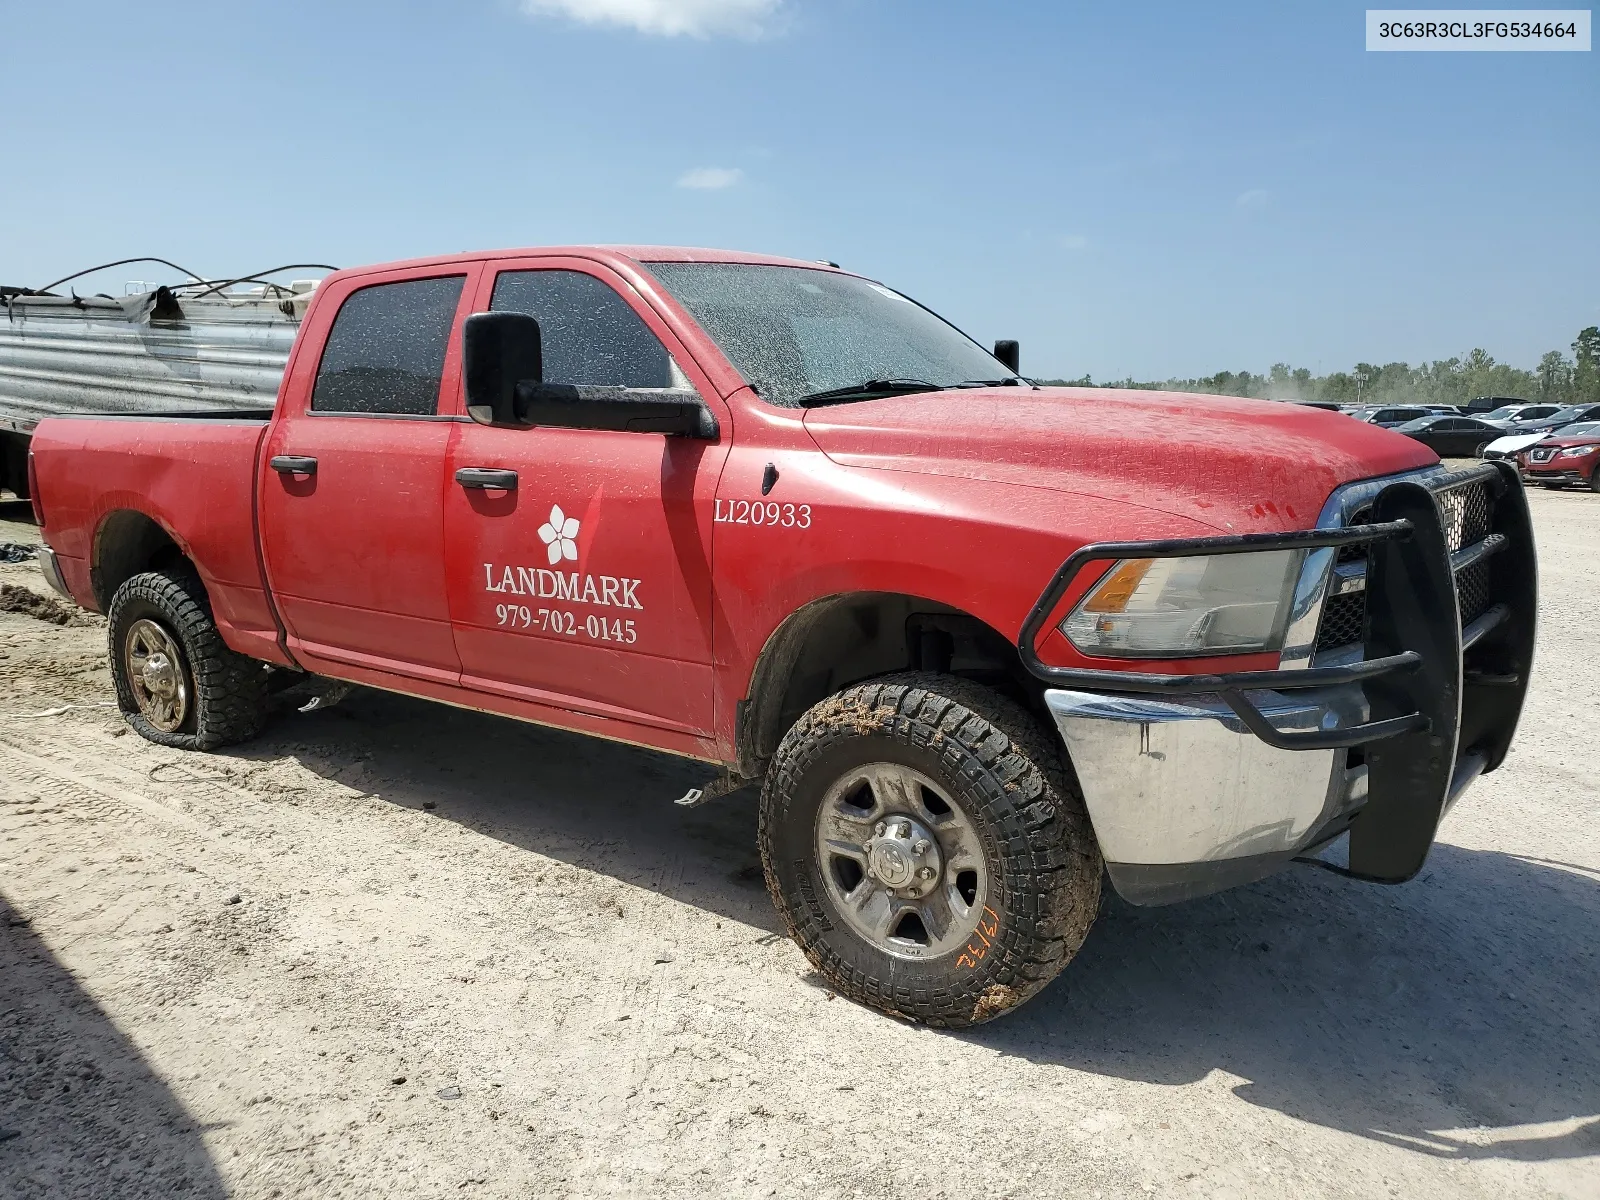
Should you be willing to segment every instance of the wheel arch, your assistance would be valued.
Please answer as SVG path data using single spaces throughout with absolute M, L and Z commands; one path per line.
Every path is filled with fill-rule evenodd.
M 864 680 L 905 670 L 925 670 L 968 678 L 996 688 L 1036 710 L 1042 701 L 1040 690 L 1022 666 L 1014 643 L 977 616 L 951 605 L 907 593 L 858 590 L 815 599 L 789 615 L 766 639 L 736 710 L 735 741 L 738 773 L 747 778 L 758 778 L 786 732 L 805 711 L 825 697 Z
M 165 569 L 192 561 L 175 536 L 158 520 L 139 510 L 125 508 L 106 513 L 97 527 L 92 548 L 90 578 L 94 599 L 100 612 L 107 612 L 118 589 L 130 578 L 146 571 Z

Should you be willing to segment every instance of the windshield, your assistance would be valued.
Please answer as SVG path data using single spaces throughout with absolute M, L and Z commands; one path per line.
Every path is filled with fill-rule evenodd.
M 1488 413 L 1479 415 L 1479 419 L 1488 421 L 1503 420 L 1509 420 L 1520 410 L 1520 406 L 1504 406 Z
M 1441 418 L 1434 416 L 1429 416 L 1422 418 L 1415 419 L 1398 426 L 1396 431 L 1405 432 L 1419 431 L 1430 427 Z
M 1600 421 L 1586 422 L 1573 424 L 1556 430 L 1554 436 L 1566 437 L 1571 436 L 1587 436 L 1600 434 Z
M 886 287 L 851 275 L 797 267 L 717 263 L 648 263 L 649 269 L 718 345 L 747 382 L 769 403 L 795 408 L 805 396 L 873 381 L 920 380 L 943 388 L 963 383 L 1016 381 L 1018 377 L 965 335 L 927 310 Z

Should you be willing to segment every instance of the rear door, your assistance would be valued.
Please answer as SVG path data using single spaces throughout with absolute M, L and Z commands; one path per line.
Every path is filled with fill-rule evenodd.
M 319 313 L 334 313 L 318 362 L 296 362 L 283 402 L 299 406 L 283 414 L 269 435 L 259 492 L 261 536 L 268 578 L 297 658 L 313 669 L 322 664 L 350 664 L 453 684 L 460 675 L 445 586 L 444 479 L 453 413 L 441 408 L 441 395 L 455 405 L 459 376 L 459 327 L 480 269 L 473 266 L 413 269 L 340 281 L 340 293 L 321 302 Z
M 694 387 L 716 413 L 723 435 L 715 442 L 654 434 L 553 428 L 503 429 L 467 422 L 457 426 L 449 460 L 445 514 L 451 614 L 466 687 L 702 736 L 713 731 L 711 548 L 715 486 L 728 449 L 728 411 L 675 337 L 623 279 L 596 263 L 553 258 L 490 265 L 481 284 L 478 309 L 526 311 L 541 321 L 545 381 L 650 389 Z M 507 472 L 500 487 L 475 486 L 484 471 Z

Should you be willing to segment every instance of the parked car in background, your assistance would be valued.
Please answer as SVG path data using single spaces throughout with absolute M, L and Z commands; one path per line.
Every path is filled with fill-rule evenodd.
M 1374 406 L 1361 412 L 1352 414 L 1358 420 L 1383 427 L 1390 428 L 1434 414 L 1433 410 L 1426 406 Z
M 1555 429 L 1507 435 L 1492 442 L 1485 448 L 1480 456 L 1486 460 L 1507 459 L 1516 459 L 1521 452 L 1552 437 L 1580 436 L 1591 433 L 1600 433 L 1600 415 L 1594 419 L 1568 424 Z M 1595 410 L 1600 414 L 1600 405 Z
M 1518 456 L 1519 470 L 1525 482 L 1558 488 L 1573 484 L 1586 484 L 1591 490 L 1600 492 L 1600 427 L 1591 432 L 1574 435 L 1564 431 L 1544 439 Z
M 1476 457 L 1504 432 L 1500 427 L 1478 418 L 1442 415 L 1430 415 L 1394 427 L 1394 431 L 1405 435 L 1425 445 L 1441 457 Z
M 1506 406 L 1527 404 L 1529 402 L 1520 398 L 1503 396 L 1481 396 L 1472 398 L 1459 407 L 1462 415 L 1480 416 Z
M 1547 416 L 1529 420 L 1520 419 L 1516 422 L 1518 430 L 1530 433 L 1549 433 L 1566 428 L 1574 423 L 1600 421 L 1600 404 L 1580 404 L 1560 408 L 1555 412 Z
M 1515 429 L 1520 430 L 1532 424 L 1553 416 L 1562 411 L 1562 406 L 1551 404 L 1516 404 L 1504 406 L 1486 413 L 1472 414 L 1475 418 L 1498 425 L 1504 429 Z

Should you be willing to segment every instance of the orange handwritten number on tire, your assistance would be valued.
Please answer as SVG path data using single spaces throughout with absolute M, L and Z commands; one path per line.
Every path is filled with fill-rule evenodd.
M 969 941 L 964 951 L 958 958 L 956 965 L 973 969 L 984 959 L 998 932 L 998 916 L 986 905 L 984 909 L 985 919 L 980 919 L 976 932 L 976 942 Z

